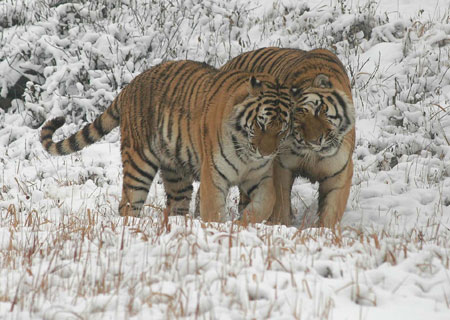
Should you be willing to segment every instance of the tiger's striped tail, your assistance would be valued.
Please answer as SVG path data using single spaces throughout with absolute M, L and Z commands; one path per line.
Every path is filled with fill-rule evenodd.
M 110 131 L 119 125 L 120 116 L 118 103 L 116 99 L 107 110 L 98 117 L 91 123 L 87 125 L 77 132 L 70 136 L 70 137 L 58 142 L 53 142 L 52 137 L 56 130 L 64 125 L 65 121 L 64 117 L 58 117 L 51 120 L 46 123 L 41 130 L 40 139 L 41 143 L 46 151 L 53 155 L 67 155 L 78 151 L 100 140 L 103 136 L 107 135 Z

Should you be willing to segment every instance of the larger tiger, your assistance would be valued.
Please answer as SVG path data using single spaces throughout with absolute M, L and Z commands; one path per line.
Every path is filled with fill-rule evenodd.
M 250 194 L 251 200 L 247 212 L 253 213 L 252 218 L 257 222 L 267 219 L 271 214 L 275 200 L 272 176 L 272 163 L 281 142 L 288 134 L 290 129 L 290 96 L 289 89 L 281 87 L 273 77 L 263 73 L 254 74 L 240 71 L 221 72 L 203 63 L 188 61 L 162 63 L 140 74 L 121 91 L 108 109 L 91 123 L 65 140 L 55 143 L 52 139 L 54 132 L 66 122 L 62 117 L 51 120 L 42 127 L 41 142 L 45 149 L 53 155 L 67 155 L 96 142 L 116 127 L 120 125 L 121 139 L 121 152 L 123 167 L 123 190 L 118 213 L 123 216 L 137 216 L 144 204 L 151 184 L 159 169 L 166 192 L 168 210 L 171 215 L 188 213 L 192 189 L 192 182 L 201 178 L 200 191 L 200 213 L 203 221 L 223 221 L 226 196 L 230 186 L 237 185 Z
M 352 155 L 355 142 L 355 110 L 352 100 L 351 87 L 345 68 L 336 55 L 326 49 L 316 49 L 308 52 L 295 49 L 269 47 L 241 54 L 222 66 L 221 70 L 242 70 L 254 72 L 267 72 L 274 76 L 283 84 L 290 87 L 295 97 L 293 113 L 293 133 L 289 139 L 289 147 L 281 152 L 274 165 L 274 180 L 276 191 L 276 202 L 272 218 L 276 223 L 291 224 L 291 189 L 296 176 L 308 177 L 311 182 L 319 182 L 318 211 L 318 226 L 333 227 L 342 218 L 349 195 L 353 171 Z M 245 203 L 245 191 L 242 197 Z

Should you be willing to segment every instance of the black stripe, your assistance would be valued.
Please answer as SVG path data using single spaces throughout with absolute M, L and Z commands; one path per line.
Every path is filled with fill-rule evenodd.
M 58 154 L 63 155 L 67 154 L 66 153 L 65 151 L 64 153 L 63 146 L 63 142 L 65 141 L 61 141 L 57 143 L 56 144 L 56 149 L 58 153 Z
M 151 160 L 147 158 L 145 154 L 140 149 L 138 152 L 139 157 L 154 170 L 155 174 L 158 170 L 158 166 L 154 164 Z M 152 153 L 150 149 L 148 151 L 153 154 L 151 155 L 156 158 L 153 153 Z
M 292 76 L 292 69 L 296 66 L 301 65 L 301 60 L 303 56 L 304 55 L 300 55 L 297 53 L 294 54 L 290 52 L 282 62 L 277 64 L 272 64 L 269 73 L 275 76 L 279 80 L 283 82 L 285 82 L 288 78 Z
M 187 102 L 190 107 L 196 104 L 198 95 L 199 88 L 204 88 L 204 81 L 206 77 L 206 80 L 210 78 L 215 71 L 217 74 L 217 70 L 213 68 L 206 70 L 204 65 L 202 63 L 201 67 L 195 70 L 195 76 L 193 75 L 188 77 L 187 80 L 180 81 L 183 86 L 182 90 L 182 94 L 180 96 L 180 101 Z M 184 104 L 182 104 L 180 109 L 184 111 Z M 195 77 L 195 81 L 190 79 Z M 197 90 L 197 94 L 193 93 Z M 190 101 L 194 98 L 194 102 Z
M 297 101 L 298 103 L 302 104 L 307 100 L 310 98 L 308 97 L 310 96 L 306 95 L 304 96 Z
M 151 183 L 153 179 L 151 180 L 150 181 L 150 182 L 142 180 L 141 178 L 135 176 L 128 172 L 127 173 L 126 171 L 125 176 L 130 178 L 137 182 L 138 182 L 144 185 L 148 185 L 151 184 Z
M 159 151 L 163 154 L 162 157 L 167 156 L 165 157 L 169 157 L 172 155 L 167 155 L 167 149 L 168 149 L 167 145 L 165 141 L 164 134 L 165 126 L 164 128 L 165 122 L 165 120 L 163 120 L 162 123 L 163 127 L 162 128 L 158 128 L 159 130 L 157 131 L 161 134 L 157 135 L 159 136 L 159 141 L 160 147 Z M 164 118 L 166 117 L 162 117 L 160 118 Z
M 51 120 L 46 124 L 44 126 L 42 129 L 43 130 L 50 130 L 53 132 L 60 128 L 65 122 L 65 119 L 62 117 L 58 117 Z
M 320 183 L 322 183 L 327 180 L 337 176 L 338 175 L 343 172 L 346 168 L 349 162 L 350 158 L 349 158 L 341 169 L 329 176 L 327 176 L 317 180 Z
M 44 148 L 48 151 L 51 145 L 55 144 L 54 143 L 53 141 L 45 141 L 47 142 L 43 142 L 43 144 Z
M 230 183 L 227 177 L 220 171 L 215 162 L 213 158 L 212 161 L 212 162 L 214 170 L 225 180 L 228 185 L 230 184 Z
M 346 70 L 341 61 L 334 56 L 335 55 L 331 56 L 330 54 L 324 53 L 314 53 L 316 52 L 312 53 L 312 57 L 314 58 L 323 60 L 331 64 L 338 66 L 339 70 L 340 71 L 335 73 L 341 73 L 346 74 Z
M 247 190 L 247 195 L 250 199 L 251 196 L 251 193 L 259 186 L 260 182 L 258 182 L 258 183 L 254 185 Z
M 214 80 L 213 81 L 215 89 L 214 92 L 209 92 L 209 96 L 211 100 L 222 90 L 224 90 L 224 84 L 231 78 L 236 77 L 236 81 L 232 83 L 232 85 L 238 87 L 249 78 L 249 76 L 241 72 L 243 71 L 233 70 L 234 71 L 224 72 L 218 73 Z M 233 87 L 229 85 L 227 89 L 231 92 L 233 92 Z M 237 78 L 238 73 L 242 77 Z M 213 89 L 212 87 L 211 90 Z
M 302 147 L 299 147 L 299 150 L 293 149 L 291 146 L 290 150 L 292 155 L 299 156 L 303 155 L 302 154 L 301 150 L 302 151 L 303 150 Z
M 160 167 L 161 171 L 166 171 L 171 173 L 175 173 L 176 175 L 177 171 L 177 170 L 170 167 L 169 167 L 162 165 Z
M 69 144 L 71 150 L 73 151 L 77 151 L 81 149 L 79 145 L 77 135 L 75 134 L 71 136 L 67 139 L 67 140 Z
M 220 152 L 222 157 L 226 162 L 236 173 L 238 176 L 238 170 L 234 165 L 227 157 L 224 152 L 222 143 L 218 132 L 217 137 L 219 145 Z
M 193 188 L 192 184 L 190 184 L 188 185 L 183 188 L 176 190 L 176 194 L 177 192 L 178 194 L 190 191 L 194 190 L 193 189 Z
M 255 60 L 251 61 L 251 65 L 249 67 L 251 68 L 246 68 L 247 70 L 252 71 L 257 71 L 262 72 L 267 64 L 269 63 L 273 56 L 277 54 L 277 50 L 272 49 L 270 48 L 266 48 L 266 51 L 257 57 Z
M 172 183 L 178 183 L 182 181 L 183 181 L 183 177 L 179 176 L 178 176 L 174 178 L 167 178 L 164 174 L 163 172 L 163 177 L 165 182 Z
M 194 62 L 190 62 L 188 63 L 184 63 L 178 72 L 176 76 L 177 80 L 174 87 L 172 91 L 177 95 L 185 90 L 186 83 L 195 83 L 196 73 L 201 72 L 204 68 L 204 66 L 199 63 L 198 64 Z M 180 101 L 184 101 L 186 100 L 182 100 Z
M 339 126 L 342 122 L 342 116 L 340 115 L 338 107 L 335 101 L 332 97 L 328 96 L 327 99 L 333 106 L 336 114 L 335 115 L 331 115 L 327 114 L 327 117 L 331 119 L 339 120 Z
M 236 150 L 237 147 L 240 146 L 240 145 L 235 135 L 233 134 L 231 134 L 231 137 L 233 145 L 234 150 L 237 157 L 241 162 L 245 164 L 247 163 L 242 157 L 243 154 L 241 150 Z
M 118 112 L 116 111 L 118 110 L 113 110 L 114 106 L 116 106 L 116 101 L 113 101 L 112 106 L 111 106 L 106 110 L 107 114 L 111 117 L 117 122 L 121 119 L 120 118 L 118 115 L 114 114 L 115 111 Z
M 179 85 L 186 85 L 186 77 L 196 72 L 191 63 L 183 62 L 175 62 L 168 67 L 175 67 L 174 68 L 168 68 L 169 72 L 164 72 L 164 77 L 160 78 L 160 82 L 165 84 L 164 89 L 161 93 L 160 100 L 166 102 L 165 105 L 169 105 L 169 121 L 172 115 L 173 107 L 174 103 L 178 96 L 179 91 L 178 88 Z M 170 81 L 169 78 L 173 78 Z M 169 96 L 169 91 L 171 93 Z M 176 85 L 173 87 L 172 85 Z
M 125 183 L 124 185 L 127 189 L 128 188 L 138 191 L 141 191 L 148 192 L 148 191 L 150 187 L 151 186 L 143 187 L 139 186 L 135 186 L 130 184 Z
M 257 183 L 248 189 L 247 194 L 247 195 L 250 199 L 252 193 L 258 188 L 263 181 L 271 177 L 269 176 L 265 176 L 259 180 L 258 183 Z
M 257 103 L 257 107 L 259 107 L 263 104 L 261 102 L 257 101 L 248 101 L 243 107 L 242 105 L 242 110 L 234 117 L 238 120 L 240 120 L 244 115 L 246 111 L 247 113 L 248 108 L 249 108 L 256 103 Z
M 181 116 L 178 116 L 178 125 L 177 123 L 178 129 L 176 132 L 177 132 L 175 150 L 175 158 L 178 163 L 182 163 L 184 162 L 181 156 L 182 142 L 181 122 Z
M 62 126 L 63 125 L 59 125 L 55 124 L 53 120 L 50 121 L 50 122 L 43 126 L 42 131 L 47 130 L 52 131 L 50 132 L 54 132 Z
M 166 196 L 168 200 L 169 200 L 179 201 L 184 200 L 189 198 L 186 196 L 174 196 L 168 193 L 166 193 Z
M 145 177 L 149 180 L 152 181 L 154 177 L 153 175 L 143 170 L 137 166 L 137 165 L 129 155 L 130 158 L 129 161 L 128 161 L 135 171 L 136 171 L 141 175 Z M 156 171 L 155 172 L 156 174 Z
M 187 117 L 187 123 L 188 141 L 188 145 L 187 149 L 188 157 L 188 161 L 190 165 L 191 168 L 195 167 L 192 161 L 192 154 L 195 158 L 195 166 L 198 166 L 199 162 L 199 158 L 196 152 L 192 136 L 191 127 L 191 121 L 190 112 L 188 112 Z M 190 146 L 193 149 L 191 150 L 190 151 Z
M 349 118 L 348 119 L 347 110 L 347 105 L 341 95 L 340 95 L 335 91 L 333 91 L 332 94 L 337 100 L 339 104 L 343 109 L 344 116 L 347 122 L 347 124 L 350 124 L 351 122 Z
M 265 50 L 262 48 L 248 53 L 245 53 L 239 56 L 234 59 L 229 63 L 226 64 L 225 69 L 231 70 L 234 69 L 243 70 L 241 69 L 246 69 L 248 68 L 243 68 L 244 65 L 248 66 L 247 61 L 248 60 L 253 58 L 253 57 L 258 55 L 261 50 Z
M 263 51 L 262 56 L 264 53 L 264 51 L 270 51 L 266 48 L 260 48 L 260 49 L 250 52 L 243 54 L 242 55 L 235 58 L 236 62 L 234 62 L 235 65 L 237 61 L 238 62 L 240 62 L 238 66 L 237 67 L 233 67 L 233 69 L 240 69 L 240 70 L 244 69 L 249 70 L 247 60 L 250 60 L 257 56 Z M 243 68 L 244 64 L 247 67 Z M 252 67 L 254 64 L 253 62 Z
M 171 142 L 172 141 L 173 127 L 173 115 L 172 113 L 173 109 L 171 106 L 168 111 L 169 113 L 166 117 L 168 118 L 167 127 L 167 140 Z
M 185 65 L 179 62 L 171 62 L 173 63 L 169 63 L 161 64 L 154 68 L 148 70 L 148 72 L 153 72 L 153 74 L 159 78 L 159 83 L 164 84 L 168 83 L 167 79 L 175 77 L 181 68 L 182 69 Z M 165 86 L 165 91 L 161 92 L 161 96 L 163 97 L 167 94 L 167 90 L 169 90 L 171 86 Z
M 248 171 L 250 172 L 259 170 L 269 164 L 267 163 L 272 160 L 269 159 L 267 160 L 265 160 L 262 164 L 255 168 L 252 168 Z
M 192 162 L 192 154 L 188 146 L 186 149 L 187 156 L 188 158 L 187 160 L 187 164 L 189 168 L 189 169 L 191 172 L 194 171 L 194 166 Z
M 221 192 L 224 198 L 226 199 L 226 198 L 228 194 L 228 188 L 225 190 L 224 190 L 215 183 L 215 181 L 212 181 L 213 184 L 216 189 Z M 229 187 L 229 184 L 228 185 Z
M 334 153 L 332 154 L 327 155 L 325 156 L 321 156 L 319 153 L 319 161 L 321 161 L 321 160 L 333 157 L 337 154 L 338 154 L 340 150 L 340 146 L 336 148 L 335 146 L 334 146 L 336 149 Z M 322 151 L 323 152 L 332 148 L 334 147 L 332 146 L 327 146 L 323 148 Z
M 83 135 L 84 140 L 88 146 L 89 145 L 92 144 L 96 142 L 96 140 L 90 137 L 90 125 L 86 125 L 81 131 L 82 137 Z
M 277 107 L 275 110 L 279 110 L 283 107 L 286 107 L 284 108 L 289 109 L 289 107 L 290 103 L 282 100 L 277 99 L 275 100 L 264 100 L 264 103 L 267 104 Z
M 93 123 L 93 126 L 96 130 L 98 134 L 98 135 L 103 136 L 106 134 L 103 128 L 101 118 L 99 117 L 95 119 Z
M 254 119 L 255 110 L 253 109 L 249 110 L 248 111 L 248 112 L 245 118 L 245 123 L 248 124 L 249 122 L 253 122 L 253 120 L 251 121 L 249 120 L 253 117 Z M 250 103 L 252 104 L 249 104 L 250 107 L 253 103 Z
M 281 67 L 282 63 L 280 62 L 283 62 L 283 65 L 291 66 L 295 64 L 290 63 L 290 59 L 295 60 L 297 57 L 292 58 L 291 52 L 287 51 L 287 52 L 280 53 L 278 57 L 273 60 L 271 60 L 271 66 L 265 71 L 270 74 L 274 74 L 273 69 L 277 67 Z
M 47 133 L 49 134 L 41 135 L 41 142 L 43 142 L 47 140 L 50 140 L 51 142 L 53 135 L 53 133 Z
M 221 172 L 217 166 L 213 156 L 213 154 L 211 154 L 211 160 L 214 170 L 224 179 L 228 186 L 230 183 L 227 177 Z M 211 141 L 209 141 L 209 144 L 212 145 Z M 218 189 L 222 190 L 219 188 L 218 188 Z
M 273 113 L 277 113 L 275 112 L 279 109 L 275 107 L 266 106 L 264 109 L 265 113 L 271 114 Z

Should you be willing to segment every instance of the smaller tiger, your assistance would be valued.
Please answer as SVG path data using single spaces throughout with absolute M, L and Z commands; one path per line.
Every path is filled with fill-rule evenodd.
M 225 202 L 229 187 L 237 185 L 248 194 L 250 201 L 246 209 L 254 222 L 260 222 L 270 217 L 275 201 L 272 173 L 272 163 L 283 141 L 290 134 L 291 122 L 290 105 L 291 97 L 289 89 L 280 85 L 272 76 L 264 73 L 251 73 L 239 71 L 222 72 L 203 63 L 186 60 L 162 63 L 142 73 L 123 89 L 104 113 L 69 138 L 55 143 L 52 139 L 54 132 L 65 123 L 64 117 L 53 119 L 44 125 L 41 132 L 41 141 L 44 148 L 53 155 L 68 155 L 98 141 L 115 127 L 120 126 L 123 173 L 123 189 L 119 209 L 120 216 L 138 216 L 145 202 L 151 184 L 159 169 L 165 189 L 169 214 L 186 214 L 189 209 L 193 180 L 200 180 L 200 215 L 205 222 L 225 220 Z

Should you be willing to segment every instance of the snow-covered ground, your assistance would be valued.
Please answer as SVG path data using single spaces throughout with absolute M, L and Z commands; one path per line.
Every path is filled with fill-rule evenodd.
M 267 0 L 101 1 L 7 0 L 0 2 L 0 97 L 0 181 L 0 319 L 386 319 L 450 319 L 450 1 L 381 0 L 377 1 Z M 241 230 L 229 223 L 205 225 L 191 217 L 163 219 L 164 193 L 160 183 L 153 184 L 142 219 L 118 218 L 117 207 L 121 191 L 121 170 L 117 129 L 96 145 L 68 157 L 51 157 L 43 151 L 38 139 L 39 128 L 45 120 L 63 114 L 69 121 L 56 135 L 63 138 L 94 118 L 105 109 L 124 85 L 146 68 L 168 59 L 196 59 L 218 66 L 243 51 L 270 45 L 308 49 L 324 47 L 335 51 L 347 67 L 357 111 L 357 144 L 354 156 L 355 171 L 350 199 L 339 232 L 322 229 L 256 225 Z M 296 225 L 308 224 L 317 208 L 317 186 L 299 178 L 294 185 L 293 201 L 296 211 Z M 13 101 L 7 111 L 3 104 L 10 99 L 13 86 L 24 74 L 29 80 L 22 99 Z M 230 211 L 237 202 L 236 189 L 229 197 Z

